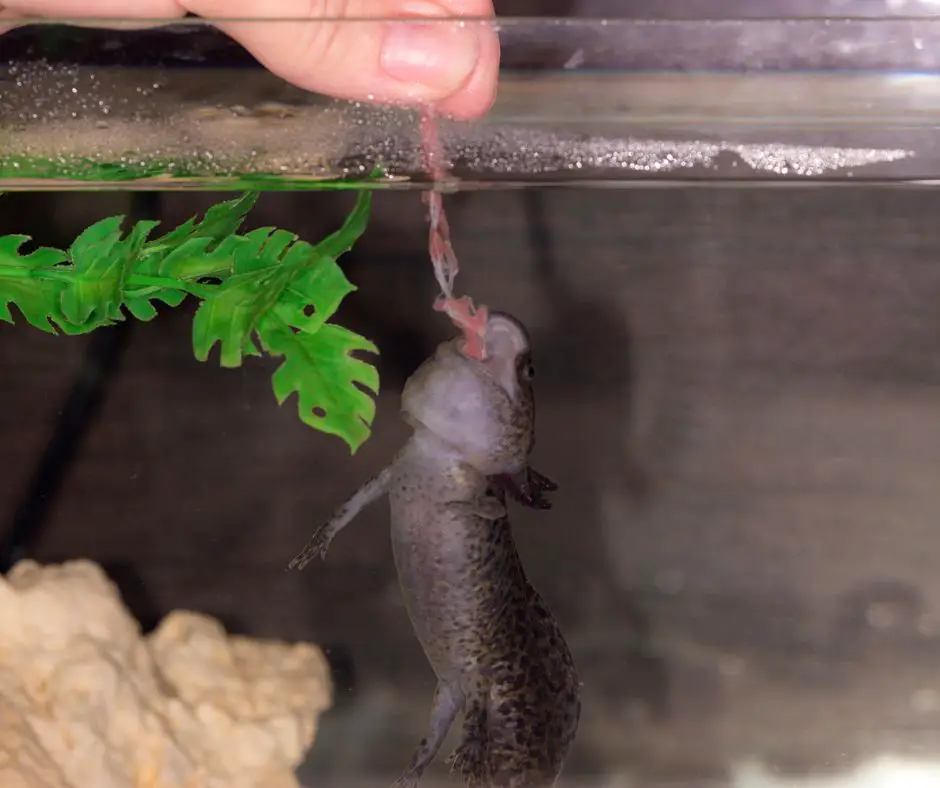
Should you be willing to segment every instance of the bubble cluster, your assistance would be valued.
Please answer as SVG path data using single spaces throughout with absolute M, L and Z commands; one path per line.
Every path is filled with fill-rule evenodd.
M 880 163 L 888 163 L 912 157 L 915 152 L 903 149 L 855 148 L 792 145 L 779 143 L 753 144 L 704 141 L 671 141 L 651 139 L 576 138 L 532 130 L 503 130 L 482 141 L 475 141 L 457 147 L 456 157 L 467 162 L 469 169 L 503 175 L 528 176 L 577 171 L 599 174 L 621 171 L 656 174 L 715 167 L 718 156 L 730 154 L 755 172 L 784 176 L 813 176 Z
M 887 163 L 913 157 L 913 151 L 898 149 L 817 147 L 776 144 L 762 145 L 739 145 L 727 144 L 724 149 L 737 154 L 754 170 L 782 175 L 819 176 L 831 172 L 865 166 L 877 163 Z
M 301 91 L 292 92 L 284 82 L 266 72 L 240 74 L 238 81 L 222 79 L 217 71 L 96 68 L 34 62 L 0 66 L 0 171 L 21 168 L 25 159 L 42 159 L 46 168 L 75 171 L 76 162 L 92 162 L 148 177 L 222 178 L 249 173 L 277 179 L 369 176 L 379 166 L 400 185 L 403 179 L 416 188 L 428 184 L 421 157 L 417 112 L 403 108 L 327 100 Z M 440 139 L 461 188 L 474 188 L 494 182 L 634 182 L 643 178 L 696 177 L 717 180 L 758 174 L 790 179 L 840 173 L 850 178 L 860 168 L 912 158 L 915 152 L 901 148 L 798 145 L 782 130 L 778 142 L 746 143 L 732 139 L 697 139 L 690 128 L 680 140 L 675 129 L 638 134 L 629 112 L 610 109 L 604 122 L 592 115 L 573 119 L 559 109 L 555 122 L 540 117 L 522 87 L 512 118 L 492 116 L 475 123 L 442 123 Z

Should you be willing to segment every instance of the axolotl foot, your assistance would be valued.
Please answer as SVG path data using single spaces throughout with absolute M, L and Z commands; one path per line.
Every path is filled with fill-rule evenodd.
M 293 568 L 302 569 L 315 558 L 325 559 L 333 535 L 326 526 L 322 526 L 314 532 L 303 549 L 289 564 L 289 568 Z
M 483 776 L 485 769 L 485 752 L 482 742 L 464 742 L 458 746 L 448 759 L 451 773 L 459 774 L 467 784 L 479 784 L 483 782 Z
M 486 739 L 485 712 L 483 706 L 479 704 L 475 704 L 466 711 L 464 723 L 462 739 L 456 750 L 446 759 L 450 766 L 451 773 L 459 773 L 464 779 L 465 785 L 477 785 L 485 783 L 486 771 Z
M 408 770 L 403 774 L 392 784 L 391 788 L 417 788 L 422 776 L 411 770 Z
M 527 467 L 521 471 L 511 474 L 502 474 L 489 477 L 489 481 L 492 485 L 501 489 L 518 502 L 530 508 L 545 510 L 552 508 L 551 502 L 544 497 L 544 493 L 557 491 L 558 486 L 555 482 L 531 468 Z

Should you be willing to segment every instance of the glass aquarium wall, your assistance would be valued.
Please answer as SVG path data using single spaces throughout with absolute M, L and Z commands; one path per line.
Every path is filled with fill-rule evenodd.
M 923 788 L 940 784 L 940 145 L 940 5 L 933 1 L 661 0 L 506 3 L 498 19 L 435 22 L 497 31 L 502 56 L 495 106 L 477 121 L 438 119 L 445 178 L 427 173 L 420 111 L 315 95 L 262 68 L 239 46 L 197 19 L 132 31 L 40 22 L 0 34 L 0 713 L 0 786 L 75 788 L 311 788 L 393 785 L 428 732 L 437 679 L 418 637 L 432 618 L 412 619 L 394 555 L 403 521 L 384 498 L 363 510 L 303 572 L 288 566 L 317 528 L 396 456 L 418 425 L 402 416 L 404 383 L 459 328 L 472 340 L 481 312 L 442 311 L 432 257 L 449 243 L 460 264 L 454 292 L 524 323 L 533 364 L 518 363 L 506 391 L 530 382 L 536 403 L 531 468 L 552 481 L 548 510 L 509 494 L 506 509 L 523 571 L 557 621 L 580 681 L 580 720 L 557 785 L 701 788 Z M 545 736 L 547 717 L 571 699 L 530 677 L 566 661 L 558 636 L 547 646 L 502 639 L 504 618 L 492 617 L 490 634 L 473 639 L 483 657 L 537 659 L 523 683 L 543 705 L 522 717 L 521 736 Z M 447 759 L 465 736 L 460 715 L 420 784 L 425 788 L 462 785 Z M 435 586 L 432 600 L 489 599 L 474 584 L 451 578 Z M 473 628 L 457 615 L 439 618 L 463 635 Z M 402 20 L 343 21 L 363 31 Z M 441 193 L 450 237 L 429 197 Z M 267 20 L 255 24 L 309 26 L 325 21 Z M 510 610 L 531 624 L 532 601 Z
M 940 94 L 935 73 L 940 42 L 940 16 L 874 18 L 683 18 L 674 10 L 660 18 L 507 18 L 459 23 L 465 27 L 495 28 L 500 40 L 502 69 L 498 102 L 483 120 L 443 123 L 442 140 L 461 186 L 662 180 L 931 179 L 940 171 L 932 133 Z M 315 96 L 260 68 L 240 47 L 203 22 L 186 20 L 147 30 L 93 30 L 46 24 L 7 32 L 0 55 L 0 175 L 4 188 L 322 188 L 324 180 L 372 180 L 380 169 L 379 185 L 418 185 L 424 180 L 415 112 Z M 365 39 L 400 20 L 343 21 Z M 276 29 L 291 25 L 299 38 L 320 21 L 268 20 L 252 23 Z

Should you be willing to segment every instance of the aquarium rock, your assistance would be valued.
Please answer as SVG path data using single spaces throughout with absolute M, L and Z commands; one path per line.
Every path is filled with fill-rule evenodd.
M 289 644 L 228 635 L 217 620 L 199 613 L 173 612 L 147 637 L 122 603 L 118 590 L 97 564 L 82 560 L 47 566 L 21 560 L 0 582 L 0 784 L 5 788 L 184 788 L 298 788 L 294 772 L 315 738 L 319 715 L 332 704 L 332 689 L 328 665 L 320 649 L 310 644 Z

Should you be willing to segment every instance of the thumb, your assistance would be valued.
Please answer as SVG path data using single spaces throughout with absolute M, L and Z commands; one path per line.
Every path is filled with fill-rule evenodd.
M 454 21 L 453 16 L 492 17 L 492 0 L 278 0 L 179 0 L 186 9 L 204 18 L 241 19 L 256 17 L 258 21 L 221 21 L 214 24 L 248 49 L 266 67 L 283 78 L 306 89 L 346 99 L 415 104 L 434 102 L 445 112 L 460 117 L 473 117 L 486 111 L 494 99 L 498 72 L 498 38 L 487 21 Z

